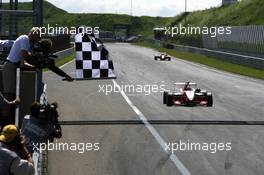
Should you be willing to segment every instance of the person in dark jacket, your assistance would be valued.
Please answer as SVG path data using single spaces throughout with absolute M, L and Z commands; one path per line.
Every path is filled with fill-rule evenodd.
M 34 66 L 30 64 L 25 60 L 32 56 L 31 55 L 33 46 L 33 45 L 37 43 L 40 39 L 40 32 L 38 28 L 32 28 L 28 34 L 19 36 L 14 42 L 9 53 L 5 63 L 3 67 L 2 75 L 3 87 L 3 94 L 6 99 L 10 101 L 13 101 L 16 97 L 16 74 L 17 68 L 21 68 L 34 69 Z M 2 109 L 2 114 L 4 117 L 8 117 L 12 118 L 10 120 L 13 125 L 15 122 L 14 112 L 15 110 L 9 106 L 7 106 Z
M 34 102 L 31 106 L 30 111 L 30 115 L 25 116 L 23 121 L 21 130 L 22 134 L 26 136 L 26 140 L 28 140 L 27 148 L 31 154 L 35 151 L 39 151 L 40 150 L 34 150 L 41 145 L 39 144 L 47 143 L 48 141 L 52 142 L 54 138 L 61 138 L 62 134 L 61 133 L 61 128 L 59 124 L 58 123 L 58 119 L 57 104 L 55 104 L 55 103 L 43 108 L 42 107 L 38 102 Z
M 55 65 L 55 62 L 53 58 L 57 58 L 56 57 L 55 55 L 51 55 L 52 41 L 49 39 L 42 39 L 34 46 L 33 51 L 33 55 L 29 60 L 28 58 L 28 62 L 35 66 L 35 67 L 40 69 L 45 68 L 47 68 L 58 75 L 64 78 L 63 80 L 69 81 L 70 82 L 74 80 L 71 76 L 66 73 L 61 69 Z

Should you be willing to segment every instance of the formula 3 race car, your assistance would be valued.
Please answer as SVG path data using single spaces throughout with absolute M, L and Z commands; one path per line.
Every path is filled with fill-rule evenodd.
M 159 60 L 164 61 L 168 60 L 166 61 L 171 61 L 171 57 L 165 53 L 161 53 L 160 55 L 156 55 L 154 56 L 154 60 Z
M 197 88 L 197 84 L 195 83 L 185 82 L 187 83 L 175 83 L 175 90 L 177 86 L 181 86 L 180 87 L 178 91 L 169 92 L 165 91 L 163 94 L 163 104 L 165 104 L 168 106 L 174 106 L 172 105 L 179 106 L 197 106 L 197 105 L 201 106 L 205 106 L 212 107 L 213 105 L 213 98 L 212 93 L 206 90 L 202 90 Z

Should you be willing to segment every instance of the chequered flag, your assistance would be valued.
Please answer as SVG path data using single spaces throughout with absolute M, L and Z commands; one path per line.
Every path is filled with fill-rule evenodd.
M 99 79 L 112 78 L 116 78 L 113 71 L 114 71 L 113 61 L 109 59 L 109 53 L 108 51 L 104 46 L 99 48 L 97 43 L 95 39 L 87 34 L 77 34 L 75 37 L 76 59 L 76 79 Z

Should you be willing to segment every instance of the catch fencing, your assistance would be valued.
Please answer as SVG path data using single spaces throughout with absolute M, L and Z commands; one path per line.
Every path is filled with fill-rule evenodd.
M 232 50 L 241 52 L 245 53 L 260 54 L 260 55 L 264 54 L 264 26 L 262 25 L 253 25 L 251 26 L 233 26 L 231 30 L 233 32 L 230 34 L 221 35 L 217 34 L 216 38 L 211 37 L 208 35 L 204 35 L 202 36 L 203 40 L 203 45 L 205 48 L 212 49 L 217 49 Z

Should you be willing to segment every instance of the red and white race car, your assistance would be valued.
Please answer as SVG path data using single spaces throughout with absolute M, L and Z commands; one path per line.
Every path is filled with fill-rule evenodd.
M 161 54 L 157 56 L 158 55 L 154 56 L 154 60 L 159 60 L 163 61 L 168 60 L 166 61 L 171 61 L 171 57 L 165 53 L 161 53 Z
M 187 83 L 175 83 L 176 86 L 174 87 L 180 86 L 179 91 L 169 92 L 165 91 L 163 94 L 163 104 L 166 104 L 167 106 L 171 106 L 175 105 L 178 106 L 184 105 L 182 106 L 196 106 L 194 105 L 206 106 L 210 107 L 213 106 L 213 97 L 211 92 L 204 90 L 199 89 L 197 88 L 197 84 L 195 83 L 185 82 Z

